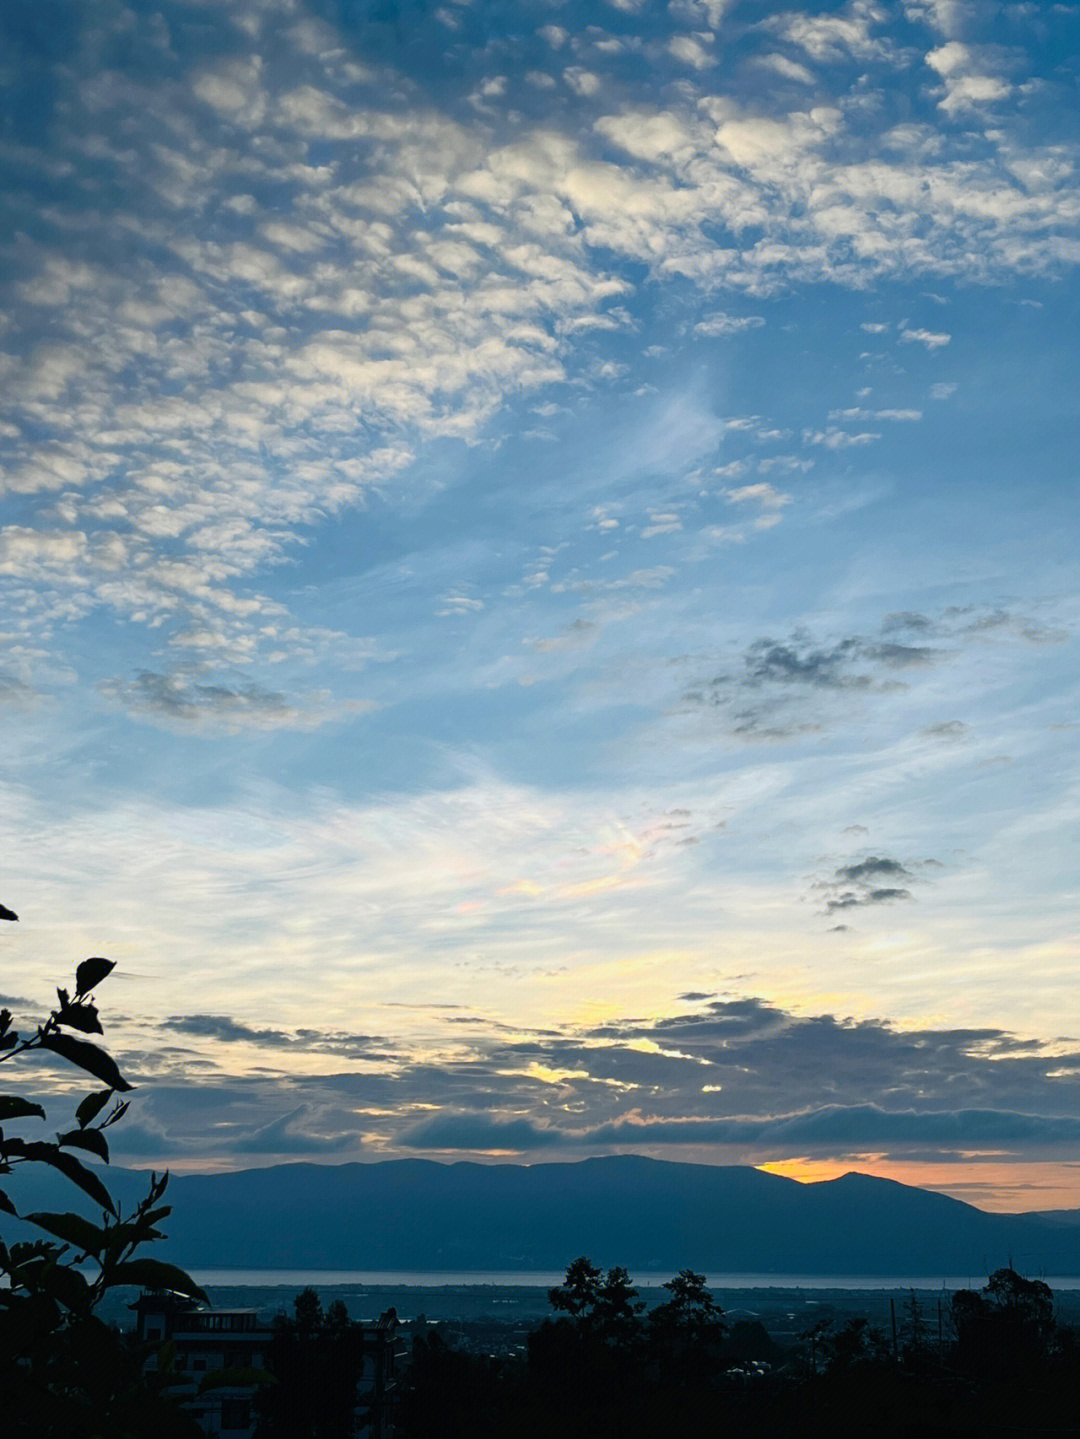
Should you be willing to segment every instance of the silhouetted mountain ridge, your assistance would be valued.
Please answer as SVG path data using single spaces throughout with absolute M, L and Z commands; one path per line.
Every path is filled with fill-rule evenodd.
M 809 1185 L 755 1168 L 683 1164 L 630 1155 L 559 1164 L 516 1165 L 410 1159 L 335 1165 L 296 1163 L 218 1174 L 173 1175 L 168 1194 L 174 1210 L 165 1226 L 169 1237 L 155 1252 L 192 1268 L 388 1270 L 559 1270 L 580 1253 L 605 1266 L 624 1263 L 634 1274 L 671 1273 L 688 1266 L 708 1272 L 983 1276 L 1011 1261 L 1025 1274 L 1080 1275 L 1080 1225 L 1063 1216 L 994 1215 L 944 1195 L 854 1171 Z M 54 1192 L 19 1196 L 20 1209 L 74 1207 L 60 1180 L 48 1177 Z M 145 1174 L 115 1169 L 108 1178 L 127 1204 L 145 1189 Z
M 707 1271 L 978 1276 L 1012 1261 L 1027 1273 L 1080 1274 L 1080 1231 L 1037 1218 L 991 1214 L 947 1196 L 856 1172 L 811 1185 L 756 1169 L 674 1163 L 630 1155 L 561 1164 L 516 1165 L 415 1159 L 335 1166 L 300 1164 L 230 1174 L 177 1176 L 171 1190 L 170 1255 L 193 1266 L 449 1270 L 498 1269 L 560 1269 L 582 1252 L 602 1265 L 622 1264 L 639 1273 L 672 1272 L 687 1266 Z

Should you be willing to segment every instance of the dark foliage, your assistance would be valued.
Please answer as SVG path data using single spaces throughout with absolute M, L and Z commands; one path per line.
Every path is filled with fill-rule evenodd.
M 265 1387 L 257 1399 L 260 1417 L 256 1433 L 260 1439 L 342 1439 L 353 1432 L 358 1386 L 365 1358 L 362 1327 L 352 1322 L 340 1299 L 324 1312 L 317 1292 L 309 1287 L 295 1297 L 293 1319 L 281 1313 L 275 1320 L 267 1367 L 276 1382 Z
M 171 1439 L 200 1432 L 163 1392 L 169 1378 L 167 1362 L 160 1362 L 155 1377 L 143 1374 L 149 1352 L 102 1322 L 94 1312 L 106 1291 L 117 1286 L 161 1287 L 199 1298 L 206 1297 L 184 1271 L 138 1253 L 163 1234 L 157 1226 L 171 1211 L 162 1201 L 168 1176 L 152 1176 L 146 1197 L 129 1214 L 121 1214 L 101 1176 L 86 1159 L 109 1163 L 108 1130 L 123 1117 L 128 1103 L 115 1097 L 132 1089 L 109 1054 L 97 1043 L 72 1035 L 103 1034 L 93 991 L 115 968 L 110 960 L 92 956 L 76 966 L 73 992 L 61 987 L 49 1018 L 26 1033 L 16 1029 L 10 1010 L 0 1009 L 0 1064 L 39 1050 L 89 1074 L 100 1086 L 80 1100 L 71 1122 L 50 1140 L 11 1131 L 38 1128 L 47 1119 L 43 1105 L 18 1095 L 0 1094 L 0 1213 L 30 1226 L 35 1237 L 0 1244 L 0 1407 L 6 1435 L 54 1439 Z M 17 1204 L 21 1166 L 44 1165 L 68 1181 L 96 1217 L 77 1211 L 21 1213 Z M 15 912 L 0 904 L 0 919 L 15 922 Z
M 905 1307 L 894 1340 L 858 1318 L 836 1329 L 826 1321 L 807 1332 L 798 1351 L 782 1354 L 757 1323 L 726 1328 L 702 1277 L 687 1269 L 665 1286 L 671 1297 L 644 1317 L 624 1270 L 603 1272 L 579 1258 L 550 1297 L 558 1317 L 544 1322 L 530 1336 L 527 1359 L 496 1359 L 455 1351 L 436 1335 L 418 1337 L 399 1418 L 398 1439 L 455 1439 L 482 1433 L 486 1439 L 653 1439 L 658 1434 L 705 1439 L 722 1429 L 752 1439 L 778 1436 L 890 1436 L 1080 1433 L 1076 1401 L 1080 1377 L 1080 1347 L 1074 1334 L 1055 1324 L 1051 1291 L 1008 1270 L 997 1271 L 982 1291 L 956 1295 L 950 1335 L 932 1336 L 913 1295 Z

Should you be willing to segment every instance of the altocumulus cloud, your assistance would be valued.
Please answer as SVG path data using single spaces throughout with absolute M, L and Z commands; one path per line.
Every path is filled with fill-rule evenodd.
M 214 666 L 247 665 L 338 642 L 298 624 L 252 582 L 294 554 L 305 530 L 379 489 L 391 496 L 421 443 L 432 437 L 475 439 L 509 398 L 565 381 L 593 384 L 622 370 L 573 337 L 628 325 L 618 313 L 645 272 L 659 285 L 764 297 L 820 280 L 860 289 L 876 277 L 959 276 L 969 283 L 1056 273 L 1075 263 L 1075 172 L 999 103 L 1013 93 L 996 52 L 947 34 L 939 7 L 850 5 L 832 14 L 785 12 L 762 23 L 725 15 L 733 47 L 712 44 L 721 6 L 687 3 L 672 11 L 606 7 L 604 41 L 572 6 L 558 27 L 507 11 L 502 36 L 507 74 L 492 76 L 488 12 L 461 7 L 452 22 L 459 83 L 425 94 L 427 46 L 406 44 L 385 25 L 339 29 L 299 7 L 227 3 L 199 9 L 196 30 L 186 8 L 70 7 L 39 53 L 20 53 L 9 78 L 27 136 L 5 152 L 21 222 L 8 261 L 3 346 L 5 481 L 33 513 L 0 540 L 0 561 L 19 629 L 55 644 L 59 624 L 101 609 L 153 634 L 155 644 Z M 281 714 L 234 691 L 215 706 L 227 724 L 279 723 Z M 698 323 L 720 339 L 753 329 L 761 317 L 711 310 Z M 899 343 L 939 350 L 950 336 L 912 325 L 899 329 Z M 941 87 L 910 123 L 908 74 Z M 137 712 L 161 718 L 163 697 L 133 692 Z M 191 695 L 176 708 L 184 723 L 215 705 Z M 748 58 L 797 83 L 767 89 Z M 627 67 L 625 55 L 649 45 L 649 67 Z

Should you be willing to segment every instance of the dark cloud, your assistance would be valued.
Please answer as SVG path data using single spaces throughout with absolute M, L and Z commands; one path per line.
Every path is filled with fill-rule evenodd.
M 130 1123 L 117 1127 L 118 1152 L 152 1161 L 203 1156 L 218 1163 L 247 1156 L 374 1157 L 421 1150 L 587 1153 L 591 1150 L 687 1147 L 698 1157 L 745 1164 L 802 1152 L 849 1156 L 864 1150 L 899 1154 L 996 1151 L 1003 1159 L 1075 1152 L 1080 1110 L 1080 1045 L 1061 1039 L 1051 1047 L 1000 1028 L 900 1029 L 882 1020 L 794 1014 L 761 997 L 683 999 L 676 1011 L 660 1018 L 629 1017 L 599 1025 L 529 1034 L 469 1033 L 466 1050 L 440 1061 L 400 1051 L 392 1065 L 334 1069 L 337 1055 L 327 1054 L 327 1073 L 293 1076 L 278 1067 L 240 1078 L 202 1070 L 191 1056 L 178 1053 L 170 1062 L 175 1079 L 146 1085 L 136 1093 Z M 888 889 L 892 863 L 916 876 L 923 866 L 876 853 L 845 865 L 872 890 Z M 191 1016 L 203 1037 L 275 1035 L 220 1016 Z M 306 1030 L 308 1055 L 327 1037 Z M 219 1065 L 237 1050 L 227 1042 L 220 1044 Z
M 871 856 L 864 860 L 840 867 L 835 872 L 835 879 L 847 883 L 861 883 L 872 879 L 886 877 L 910 878 L 910 872 L 898 861 L 884 857 Z
M 398 1134 L 397 1142 L 407 1148 L 445 1150 L 499 1150 L 522 1151 L 550 1147 L 566 1140 L 557 1131 L 540 1127 L 526 1119 L 497 1120 L 475 1115 L 455 1114 L 441 1114 L 424 1121 Z
M 330 1135 L 314 1133 L 304 1127 L 301 1122 L 309 1113 L 309 1105 L 301 1104 L 292 1110 L 248 1134 L 233 1139 L 229 1147 L 235 1154 L 299 1154 L 312 1156 L 334 1154 L 355 1148 L 358 1142 L 356 1130 Z
M 749 739 L 776 740 L 817 733 L 852 718 L 851 699 L 883 695 L 909 687 L 918 671 L 952 660 L 973 643 L 990 636 L 1039 644 L 1061 642 L 1068 632 L 1003 609 L 986 612 L 954 607 L 934 617 L 910 610 L 885 614 L 877 635 L 853 634 L 822 641 L 799 629 L 785 638 L 765 637 L 752 641 L 711 677 L 686 687 L 681 698 L 685 709 L 719 711 L 730 733 Z M 937 737 L 956 737 L 942 730 Z
M 840 716 L 837 705 L 841 698 L 889 692 L 905 687 L 899 673 L 934 663 L 944 652 L 931 647 L 852 635 L 822 645 L 800 630 L 785 639 L 763 638 L 750 643 L 727 669 L 683 692 L 683 703 L 690 709 L 706 708 L 727 713 L 727 726 L 732 733 L 752 739 L 782 739 L 821 731 L 827 722 Z
M 885 634 L 907 631 L 927 634 L 935 632 L 936 627 L 933 621 L 922 613 L 910 611 L 891 612 L 883 617 L 880 631 Z
M 953 720 L 930 724 L 919 732 L 926 737 L 943 740 L 955 740 L 960 739 L 970 731 L 970 725 L 958 720 Z
M 869 641 L 859 636 L 845 638 L 827 647 L 816 647 L 803 635 L 795 635 L 785 642 L 766 640 L 757 641 L 744 652 L 743 661 L 746 681 L 754 685 L 769 683 L 808 685 L 833 689 L 876 689 L 892 687 L 890 682 L 875 674 L 875 665 L 891 669 L 931 664 L 939 653 L 928 647 Z
M 1062 643 L 1070 637 L 1068 631 L 1060 626 L 1049 626 L 1033 618 L 1000 608 L 980 614 L 966 607 L 957 607 L 945 612 L 964 633 L 975 636 L 996 634 L 1038 645 Z
M 902 645 L 895 643 L 881 643 L 876 645 L 866 647 L 863 652 L 867 658 L 878 660 L 890 668 L 904 668 L 929 665 L 939 658 L 940 652 L 927 646 Z
M 194 1014 L 185 1016 L 172 1016 L 160 1022 L 158 1027 L 196 1036 L 213 1038 L 227 1042 L 239 1042 L 284 1046 L 291 1042 L 291 1036 L 284 1031 L 273 1029 L 256 1029 L 226 1016 L 207 1014 Z
M 1026 1144 L 1072 1145 L 1080 1138 L 1080 1116 L 1045 1116 L 997 1110 L 921 1111 L 891 1111 L 869 1104 L 846 1107 L 833 1105 L 792 1114 L 758 1119 L 743 1118 L 622 1121 L 577 1133 L 575 1142 L 594 1145 L 717 1144 L 844 1149 L 916 1144 L 967 1147 Z
M 112 679 L 100 683 L 101 692 L 136 717 L 160 721 L 175 727 L 213 729 L 232 734 L 241 730 L 314 729 L 324 724 L 371 708 L 363 701 L 333 702 L 325 691 L 294 698 L 266 688 L 251 680 L 241 680 L 232 685 L 203 683 L 186 672 L 162 673 L 144 670 L 131 680 Z
M 8 706 L 22 710 L 29 709 L 40 697 L 38 691 L 7 671 L 0 670 L 0 707 Z
M 823 900 L 823 913 L 828 914 L 849 909 L 912 899 L 912 893 L 905 883 L 917 879 L 911 867 L 887 856 L 872 855 L 864 859 L 839 866 L 828 876 L 814 882 L 813 889 Z M 936 860 L 921 861 L 919 869 L 943 867 Z
M 215 1039 L 229 1043 L 240 1042 L 277 1049 L 299 1047 L 337 1056 L 389 1061 L 397 1057 L 384 1047 L 389 1043 L 385 1037 L 365 1034 L 351 1034 L 303 1028 L 290 1032 L 269 1028 L 256 1028 L 222 1015 L 194 1014 L 185 1016 L 173 1016 L 161 1022 L 158 1027 L 196 1036 Z

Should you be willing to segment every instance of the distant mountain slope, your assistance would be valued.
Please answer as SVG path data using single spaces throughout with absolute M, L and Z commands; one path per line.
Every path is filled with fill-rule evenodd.
M 708 1271 L 982 1275 L 1010 1261 L 1026 1273 L 1080 1274 L 1080 1231 L 1027 1216 L 992 1215 L 945 1196 L 858 1173 L 810 1186 L 751 1168 L 678 1164 L 628 1155 L 567 1164 L 495 1165 L 408 1160 L 334 1166 L 299 1164 L 228 1174 L 176 1177 L 171 1186 L 170 1255 L 193 1267 L 293 1267 L 379 1269 L 559 1269 L 583 1252 L 602 1265 L 623 1264 L 633 1271 L 673 1273 L 686 1266 Z
M 810 1186 L 748 1167 L 715 1167 L 621 1156 L 561 1164 L 446 1164 L 420 1159 L 341 1165 L 290 1164 L 232 1173 L 173 1176 L 168 1193 L 175 1210 L 165 1226 L 170 1238 L 154 1252 L 192 1268 L 256 1268 L 426 1270 L 559 1270 L 580 1253 L 603 1265 L 624 1264 L 634 1273 L 673 1273 L 686 1266 L 713 1272 L 749 1272 L 982 1276 L 1010 1261 L 1030 1276 L 1080 1274 L 1080 1226 L 1052 1217 L 989 1214 L 940 1194 L 856 1173 Z M 73 1207 L 76 1191 L 63 1192 L 62 1182 L 45 1175 L 46 1189 L 11 1191 L 21 1209 Z M 118 1169 L 111 1175 L 114 1189 L 128 1203 L 145 1189 L 145 1176 Z

